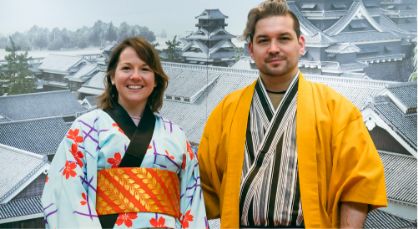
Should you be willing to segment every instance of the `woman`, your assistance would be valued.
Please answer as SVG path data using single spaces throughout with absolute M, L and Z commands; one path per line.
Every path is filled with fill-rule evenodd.
M 157 52 L 145 39 L 134 37 L 123 41 L 112 51 L 107 69 L 104 93 L 99 98 L 99 108 L 77 118 L 60 145 L 48 171 L 48 177 L 42 197 L 46 226 L 50 228 L 60 228 L 64 227 L 79 228 L 83 227 L 140 228 L 160 227 L 171 228 L 205 228 L 207 223 L 201 187 L 197 158 L 193 152 L 182 130 L 173 123 L 157 114 L 162 105 L 164 91 L 167 87 L 168 79 L 162 68 Z

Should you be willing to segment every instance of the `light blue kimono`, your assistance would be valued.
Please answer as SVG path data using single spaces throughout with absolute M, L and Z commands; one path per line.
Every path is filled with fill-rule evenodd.
M 97 171 L 105 168 L 118 167 L 130 142 L 129 138 L 125 135 L 116 122 L 103 110 L 97 109 L 81 116 L 75 120 L 59 147 L 51 164 L 42 197 L 42 202 L 44 209 L 44 215 L 47 228 L 101 228 L 96 209 Z M 207 228 L 207 222 L 202 192 L 200 184 L 200 178 L 197 157 L 193 152 L 183 132 L 178 126 L 156 114 L 156 121 L 153 135 L 146 153 L 142 162 L 141 167 L 169 170 L 177 173 L 180 180 L 180 208 L 181 214 L 180 218 L 158 213 L 136 213 L 120 214 L 113 228 L 143 228 L 156 227 L 179 228 Z

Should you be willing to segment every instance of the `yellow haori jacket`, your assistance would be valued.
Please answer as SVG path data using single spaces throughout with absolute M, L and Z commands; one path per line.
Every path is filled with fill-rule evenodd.
M 309 228 L 330 227 L 338 227 L 340 215 L 339 208 L 341 202 L 353 202 L 369 204 L 372 208 L 387 206 L 383 165 L 371 138 L 364 124 L 361 113 L 350 101 L 330 88 L 324 85 L 308 81 L 300 73 L 299 77 L 296 118 L 296 131 L 301 200 L 305 226 Z M 239 198 L 248 116 L 255 87 L 255 83 L 227 95 L 212 112 L 206 124 L 198 150 L 199 163 L 207 213 L 208 218 L 221 218 L 221 228 L 239 228 Z

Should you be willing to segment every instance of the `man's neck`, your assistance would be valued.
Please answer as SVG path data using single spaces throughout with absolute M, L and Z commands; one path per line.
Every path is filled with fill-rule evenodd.
M 290 74 L 287 76 L 268 76 L 261 74 L 260 76 L 263 82 L 265 88 L 269 91 L 275 92 L 286 91 L 289 86 L 294 78 L 299 74 L 299 70 L 294 73 Z

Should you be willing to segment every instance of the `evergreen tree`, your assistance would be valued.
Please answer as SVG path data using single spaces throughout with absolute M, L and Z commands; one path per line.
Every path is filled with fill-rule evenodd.
M 173 40 L 170 40 L 165 42 L 167 46 L 166 52 L 167 54 L 167 60 L 177 62 L 175 61 L 180 61 L 181 57 L 180 54 L 180 50 L 179 45 L 180 47 L 181 42 L 177 40 L 177 36 L 174 36 Z
M 6 47 L 6 52 L 11 52 L 4 57 L 7 63 L 4 68 L 3 73 L 3 79 L 8 82 L 8 88 L 6 93 L 11 94 L 15 94 L 30 93 L 35 90 L 35 79 L 32 73 L 29 68 L 28 59 L 29 61 L 27 50 L 26 52 L 18 55 L 19 48 L 15 44 L 12 38 L 10 37 L 10 41 L 11 47 Z

